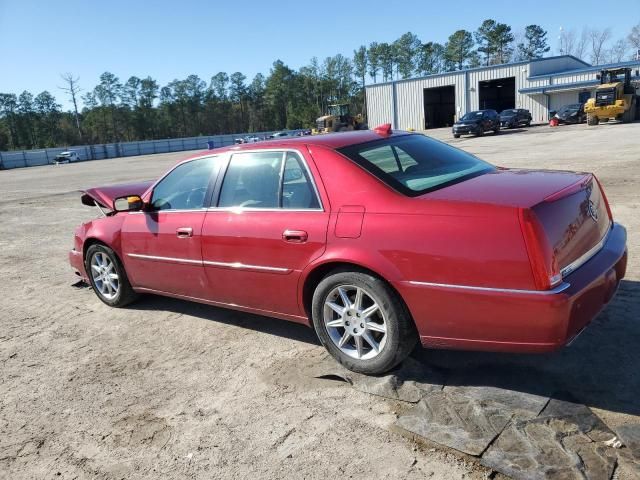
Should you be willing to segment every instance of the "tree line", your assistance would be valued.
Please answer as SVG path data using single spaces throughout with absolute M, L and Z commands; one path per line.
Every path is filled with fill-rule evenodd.
M 445 43 L 425 42 L 409 31 L 392 42 L 373 42 L 355 49 L 351 59 L 340 54 L 320 60 L 315 57 L 306 65 L 295 71 L 279 59 L 274 62 L 268 75 L 258 74 L 249 81 L 242 72 L 231 73 L 219 72 L 207 80 L 193 74 L 181 80 L 177 79 L 163 86 L 151 77 L 132 76 L 124 82 L 111 72 L 103 73 L 95 87 L 87 91 L 82 90 L 78 78 L 71 74 L 62 75 L 63 86 L 59 88 L 68 98 L 73 108 L 66 112 L 48 90 L 35 95 L 27 91 L 17 94 L 0 92 L 0 150 L 38 148 L 58 146 L 276 130 L 284 128 L 307 128 L 334 103 L 349 103 L 354 114 L 365 112 L 364 86 L 368 84 L 488 65 L 540 58 L 549 53 L 548 34 L 540 25 L 529 25 L 521 32 L 513 32 L 511 26 L 488 18 L 475 31 L 459 30 L 450 35 Z M 572 30 L 559 32 L 559 54 L 570 54 L 589 60 L 594 65 L 630 59 L 640 48 L 640 23 L 624 38 L 613 41 L 610 29 L 584 29 L 579 36 Z

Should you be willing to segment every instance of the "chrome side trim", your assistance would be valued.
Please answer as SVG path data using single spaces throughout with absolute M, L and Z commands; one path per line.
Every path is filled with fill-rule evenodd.
M 131 215 L 136 214 L 143 214 L 148 215 L 152 214 L 159 215 L 157 214 L 186 213 L 206 213 L 208 210 L 208 208 L 204 207 L 197 209 L 182 209 L 184 210 L 176 209 L 157 210 L 143 211 L 132 211 L 127 213 Z
M 231 212 L 235 213 L 252 212 L 277 212 L 281 213 L 306 212 L 318 212 L 322 213 L 325 211 L 322 209 L 296 209 L 274 208 L 266 208 L 244 207 L 209 207 L 206 211 L 215 212 Z
M 186 259 L 179 258 L 158 256 L 146 255 L 142 254 L 128 253 L 127 256 L 131 257 L 145 260 L 158 261 L 163 261 L 173 263 L 187 264 L 202 265 L 202 261 L 198 260 Z
M 600 241 L 584 254 L 580 257 L 570 264 L 561 269 L 561 274 L 563 278 L 579 268 L 585 263 L 598 253 L 604 246 L 606 242 L 611 231 L 612 227 L 611 222 L 606 233 Z
M 410 284 L 420 286 L 439 287 L 444 288 L 494 292 L 505 293 L 519 294 L 550 295 L 559 293 L 570 287 L 569 283 L 564 282 L 549 290 L 536 290 L 516 289 L 512 289 L 488 287 L 462 285 L 448 284 L 417 281 L 409 281 Z
M 291 269 L 279 267 L 262 266 L 243 264 L 239 262 L 228 263 L 226 262 L 203 261 L 204 266 L 212 266 L 217 267 L 237 269 L 250 270 L 255 270 L 272 272 L 283 273 L 289 273 Z
M 244 264 L 240 262 L 234 262 L 230 263 L 226 262 L 204 261 L 171 257 L 156 256 L 132 253 L 128 253 L 127 256 L 144 260 L 157 261 L 162 261 L 172 263 L 219 267 L 244 270 L 252 270 L 279 273 L 290 273 L 291 269 L 279 267 L 263 266 Z

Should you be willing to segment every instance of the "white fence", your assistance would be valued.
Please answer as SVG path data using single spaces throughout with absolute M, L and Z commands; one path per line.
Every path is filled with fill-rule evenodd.
M 204 136 L 185 138 L 102 144 L 74 146 L 59 148 L 49 148 L 42 150 L 29 150 L 0 152 L 0 170 L 52 164 L 57 154 L 69 150 L 77 152 L 81 161 L 90 160 L 97 160 L 130 156 L 207 149 L 210 143 L 212 149 L 234 144 L 235 140 L 246 136 L 262 138 L 267 137 L 274 132 L 261 132 L 249 134 L 235 134 L 211 136 Z M 297 130 L 289 132 L 296 135 Z

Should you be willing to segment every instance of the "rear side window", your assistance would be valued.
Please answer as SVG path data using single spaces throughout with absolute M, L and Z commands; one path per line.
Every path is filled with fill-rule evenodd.
M 339 152 L 370 172 L 391 187 L 408 196 L 416 196 L 466 180 L 494 170 L 493 166 L 463 151 L 422 135 L 415 134 L 396 137 L 351 146 L 339 149 Z
M 283 152 L 275 152 L 257 152 L 237 153 L 232 156 L 223 181 L 218 206 L 223 207 L 270 208 L 279 208 L 280 174 L 282 168 Z
M 270 151 L 268 152 L 250 152 L 234 154 L 231 159 L 222 184 L 218 206 L 224 208 L 274 209 L 279 208 L 293 210 L 321 208 L 314 186 L 309 173 L 299 156 L 295 152 Z
M 286 209 L 320 209 L 319 201 L 308 172 L 304 167 L 299 157 L 294 153 L 288 151 L 286 159 L 283 177 L 282 198 L 282 207 Z

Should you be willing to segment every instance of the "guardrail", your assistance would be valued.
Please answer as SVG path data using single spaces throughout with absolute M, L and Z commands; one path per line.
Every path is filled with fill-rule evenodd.
M 85 145 L 43 149 L 37 150 L 8 151 L 0 152 L 0 170 L 53 164 L 56 156 L 62 152 L 71 150 L 77 152 L 81 161 L 90 160 L 96 160 L 161 153 L 166 153 L 192 150 L 207 149 L 209 142 L 215 148 L 226 146 L 234 144 L 236 139 L 248 136 L 262 138 L 268 136 L 275 132 L 260 132 L 258 133 L 249 133 L 193 137 L 143 141 Z M 301 130 L 291 130 L 292 135 L 297 133 Z

